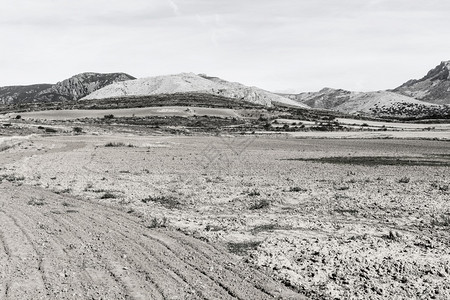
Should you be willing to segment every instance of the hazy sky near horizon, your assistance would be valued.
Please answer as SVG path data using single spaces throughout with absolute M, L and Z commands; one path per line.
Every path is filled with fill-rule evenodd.
M 185 72 L 203 73 L 273 91 L 315 91 L 325 87 L 364 91 L 393 88 L 412 78 L 419 78 L 443 60 L 450 60 L 450 1 L 445 0 L 237 0 L 58 0 L 0 0 L 0 86 L 39 83 L 55 83 L 80 72 L 125 72 L 136 77 L 144 77 Z

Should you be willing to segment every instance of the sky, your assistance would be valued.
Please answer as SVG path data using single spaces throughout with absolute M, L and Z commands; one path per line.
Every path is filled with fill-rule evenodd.
M 273 91 L 284 92 L 316 91 L 328 87 L 359 91 L 368 91 L 395 88 L 409 79 L 422 77 L 443 60 L 450 60 L 450 0 L 220 0 L 4 0 L 0 0 L 0 86 L 40 83 L 55 83 L 81 72 L 124 72 L 139 78 L 185 72 L 201 73 Z

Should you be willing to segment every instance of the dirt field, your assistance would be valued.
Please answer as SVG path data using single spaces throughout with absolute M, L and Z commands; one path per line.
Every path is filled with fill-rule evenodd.
M 450 144 L 446 141 L 379 139 L 299 139 L 287 136 L 146 136 L 111 134 L 96 136 L 38 136 L 6 141 L 1 156 L 1 242 L 2 284 L 0 295 L 6 299 L 86 298 L 187 299 L 264 298 L 301 299 L 301 294 L 313 299 L 448 299 L 450 295 L 450 259 L 449 244 L 450 214 L 449 199 Z
M 142 220 L 116 209 L 65 195 L 61 196 L 41 188 L 3 183 L 0 187 L 0 299 L 265 299 L 282 298 L 297 299 L 301 296 L 276 282 L 247 264 L 243 264 L 221 247 L 214 246 L 172 230 L 152 228 Z

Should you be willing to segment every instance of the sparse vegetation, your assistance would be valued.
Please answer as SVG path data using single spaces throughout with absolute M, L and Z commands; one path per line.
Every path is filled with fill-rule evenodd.
M 297 187 L 290 187 L 288 191 L 291 192 L 305 192 L 308 190 L 306 189 L 301 187 L 295 186 Z
M 163 228 L 168 226 L 168 220 L 165 216 L 161 218 L 153 217 L 150 221 L 150 222 L 147 226 L 147 228 Z
M 257 249 L 258 247 L 262 242 L 260 241 L 247 241 L 249 242 L 229 243 L 228 244 L 228 250 L 232 253 L 243 256 L 248 254 L 248 252 Z
M 263 199 L 251 205 L 249 209 L 252 210 L 257 210 L 266 208 L 270 206 L 270 202 L 268 200 L 264 199 Z
M 176 209 L 180 207 L 181 203 L 175 198 L 171 196 L 166 196 L 160 195 L 162 196 L 149 196 L 143 199 L 141 199 L 141 202 L 146 203 L 152 202 L 157 203 L 169 209 Z
M 261 192 L 260 194 L 259 190 L 255 189 L 252 190 L 247 192 L 247 195 L 252 197 L 256 196 L 260 196 Z
M 129 148 L 137 147 L 135 145 L 131 144 L 126 144 L 123 142 L 107 142 L 109 143 L 105 144 L 105 147 L 131 147 Z
M 431 225 L 433 226 L 444 227 L 450 227 L 450 215 L 448 214 L 442 214 L 439 216 L 433 216 L 431 221 Z
M 401 234 L 397 232 L 392 231 L 391 229 L 389 232 L 389 234 L 383 236 L 383 238 L 393 241 L 400 241 L 402 238 Z
M 45 203 L 43 199 L 39 198 L 33 198 L 28 201 L 28 205 L 35 206 L 41 206 L 45 205 Z
M 104 193 L 101 197 L 101 199 L 114 199 L 118 197 L 114 194 L 109 192 Z
M 406 176 L 403 177 L 399 179 L 399 183 L 408 183 L 410 182 L 410 178 Z

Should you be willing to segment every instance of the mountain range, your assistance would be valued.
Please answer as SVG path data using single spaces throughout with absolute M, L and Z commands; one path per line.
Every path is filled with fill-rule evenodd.
M 429 117 L 450 116 L 450 61 L 444 61 L 428 72 L 423 78 L 410 80 L 398 87 L 390 90 L 367 92 L 357 92 L 340 89 L 325 88 L 317 92 L 307 92 L 296 94 L 280 94 L 280 95 L 310 106 L 312 108 L 337 111 L 350 114 L 363 114 L 380 117 Z
M 240 101 L 244 101 L 269 107 L 276 105 L 285 105 L 308 108 L 337 111 L 350 114 L 360 114 L 381 117 L 396 117 L 405 118 L 418 117 L 422 118 L 431 117 L 435 118 L 442 117 L 448 118 L 450 114 L 450 61 L 443 61 L 420 79 L 411 79 L 395 89 L 370 92 L 357 92 L 340 89 L 325 88 L 317 92 L 308 92 L 296 94 L 277 94 L 255 87 L 249 87 L 236 82 L 231 82 L 203 74 L 185 73 L 144 78 L 137 79 L 125 73 L 85 73 L 79 74 L 55 84 L 40 84 L 25 86 L 16 86 L 0 87 L 0 103 L 7 104 L 46 102 L 53 101 L 59 102 L 70 101 L 93 101 L 97 99 L 118 98 L 136 97 L 163 94 L 197 93 L 205 95 L 219 96 Z

